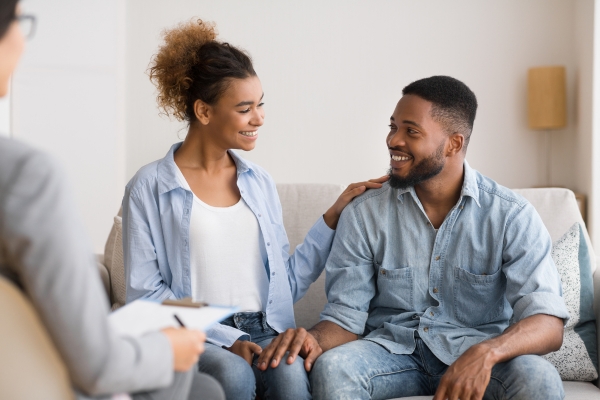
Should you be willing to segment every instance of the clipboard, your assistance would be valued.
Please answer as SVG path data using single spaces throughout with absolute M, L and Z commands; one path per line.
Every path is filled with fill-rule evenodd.
M 237 312 L 239 307 L 218 306 L 196 303 L 189 299 L 169 300 L 168 303 L 148 300 L 137 300 L 118 309 L 109 315 L 109 322 L 119 335 L 137 337 L 169 327 L 181 327 L 174 317 L 175 314 L 185 325 L 186 329 L 205 331 L 215 324 Z
M 167 306 L 175 306 L 184 307 L 199 308 L 209 306 L 208 303 L 200 302 L 194 302 L 192 298 L 190 297 L 186 297 L 182 299 L 168 299 L 164 300 L 161 304 Z

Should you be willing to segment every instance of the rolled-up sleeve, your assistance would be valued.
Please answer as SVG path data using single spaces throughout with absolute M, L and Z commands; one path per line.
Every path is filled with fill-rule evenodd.
M 225 325 L 220 324 L 216 324 L 206 331 L 207 341 L 213 344 L 217 345 L 221 347 L 231 347 L 236 340 L 251 340 L 250 336 L 246 333 L 236 328 Z
M 526 203 L 521 207 L 516 209 L 513 216 L 508 220 L 503 253 L 503 270 L 507 280 L 506 297 L 513 310 L 513 321 L 517 322 L 532 315 L 541 314 L 551 315 L 562 319 L 565 324 L 570 317 L 563 299 L 560 277 L 551 256 L 552 244 L 551 238 L 540 217 L 531 204 Z
M 371 299 L 375 296 L 376 290 L 374 278 L 373 255 L 370 249 L 362 227 L 357 218 L 354 204 L 350 204 L 343 212 L 340 218 L 336 235 L 333 241 L 332 249 L 326 264 L 326 289 L 328 302 L 320 316 L 321 320 L 328 320 L 351 332 L 359 335 L 363 334 L 368 316 L 368 310 Z

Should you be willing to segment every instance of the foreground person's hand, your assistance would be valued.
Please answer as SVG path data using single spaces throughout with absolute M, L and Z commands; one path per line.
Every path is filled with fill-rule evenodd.
M 199 331 L 194 330 L 170 328 L 167 328 L 160 331 L 165 334 L 170 341 L 173 353 L 173 360 L 174 370 L 177 372 L 183 372 L 187 371 L 195 365 L 199 359 L 200 354 L 204 353 L 204 343 L 206 338 L 204 333 Z
M 265 347 L 257 362 L 258 369 L 263 371 L 270 367 L 275 369 L 288 351 L 286 359 L 287 364 L 293 364 L 298 354 L 304 358 L 304 366 L 306 371 L 310 371 L 315 361 L 323 352 L 315 337 L 308 332 L 303 328 L 289 329 L 284 332 L 279 334 L 269 345 Z
M 489 383 L 491 376 L 491 371 L 494 364 L 491 360 L 491 353 L 487 346 L 480 344 L 471 347 L 451 365 L 443 376 L 433 399 L 434 400 L 456 400 L 460 399 L 481 400 Z
M 227 349 L 237 355 L 243 358 L 251 365 L 252 365 L 253 354 L 261 354 L 262 348 L 258 345 L 250 341 L 244 341 L 236 340 L 232 346 Z
M 350 184 L 338 198 L 335 203 L 331 206 L 323 216 L 326 224 L 332 229 L 336 229 L 338 221 L 343 210 L 350 202 L 353 199 L 357 196 L 363 193 L 368 189 L 374 189 L 381 188 L 383 183 L 389 179 L 388 175 L 379 178 L 368 180 L 370 181 L 361 182 Z

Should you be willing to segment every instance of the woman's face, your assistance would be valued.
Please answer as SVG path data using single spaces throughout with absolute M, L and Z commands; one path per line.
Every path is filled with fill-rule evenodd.
M 11 24 L 4 36 L 0 38 L 0 97 L 4 97 L 8 91 L 10 77 L 14 70 L 23 51 L 24 45 L 24 38 L 17 22 L 15 19 Z M 20 12 L 17 7 L 17 16 Z
M 264 112 L 262 100 L 263 96 L 262 86 L 258 77 L 254 76 L 243 79 L 233 79 L 225 92 L 215 104 L 209 108 L 209 118 L 207 126 L 210 130 L 211 137 L 224 149 L 239 149 L 247 151 L 254 149 L 258 134 L 258 130 L 264 121 Z

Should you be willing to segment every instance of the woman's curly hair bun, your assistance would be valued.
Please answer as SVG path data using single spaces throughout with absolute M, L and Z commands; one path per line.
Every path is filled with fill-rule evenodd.
M 197 19 L 193 19 L 179 24 L 174 28 L 162 32 L 164 42 L 152 59 L 149 66 L 149 75 L 150 79 L 158 89 L 157 101 L 159 108 L 165 115 L 172 116 L 181 121 L 185 120 L 190 121 L 195 119 L 193 108 L 194 102 L 199 99 L 209 104 L 214 104 L 227 87 L 228 80 L 232 78 L 244 78 L 257 75 L 254 71 L 250 57 L 230 44 L 216 41 L 217 35 L 215 24 Z

